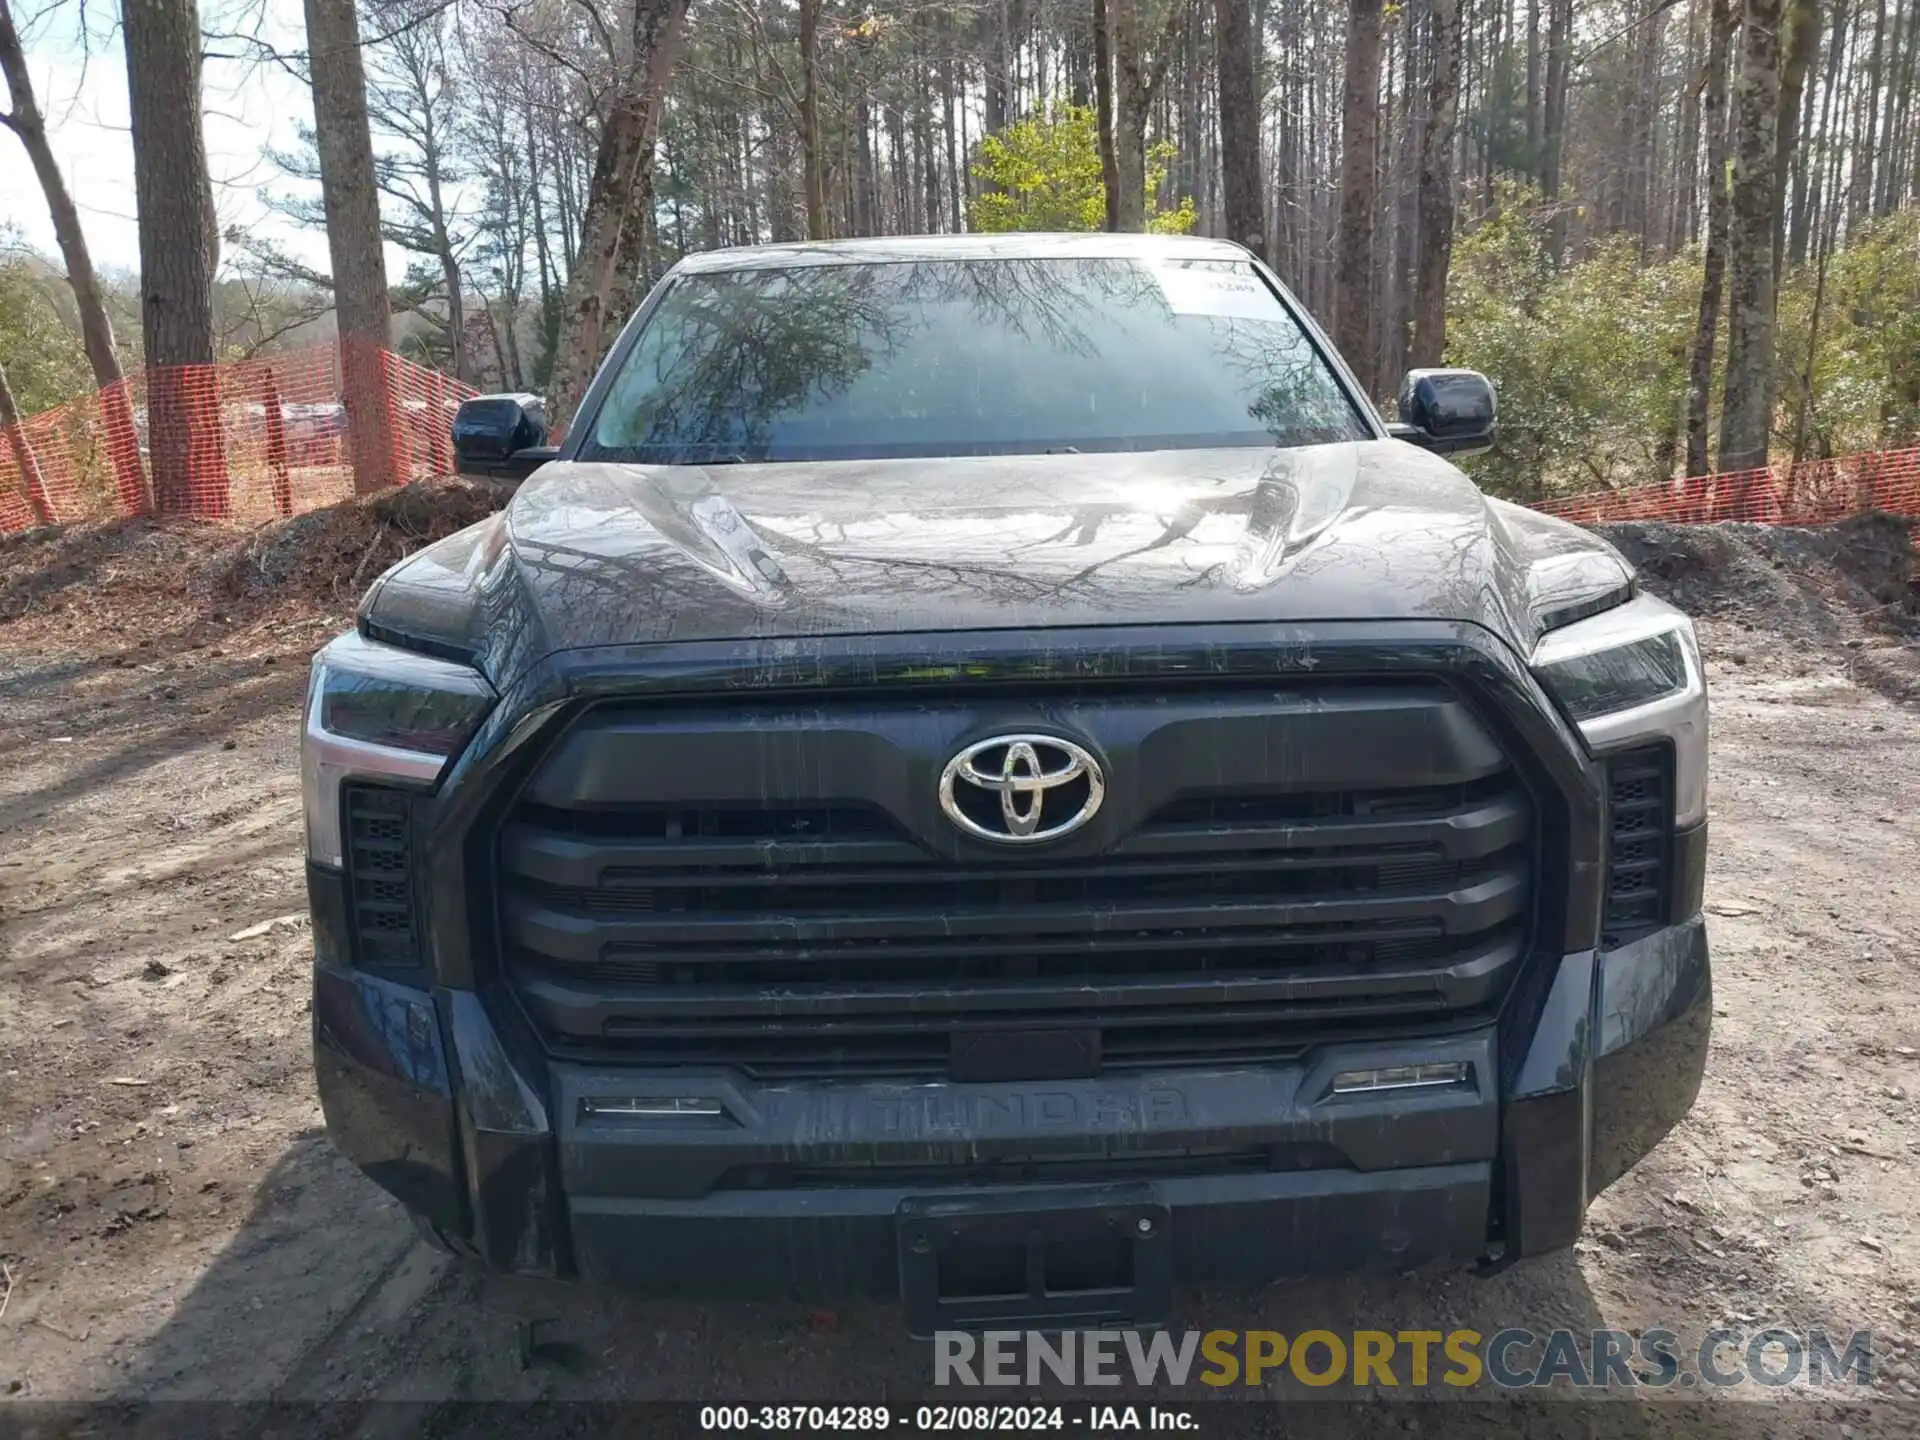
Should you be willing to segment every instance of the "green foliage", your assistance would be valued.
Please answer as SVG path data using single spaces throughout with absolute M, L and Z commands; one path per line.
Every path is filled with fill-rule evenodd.
M 66 298 L 64 281 L 45 264 L 26 252 L 0 249 L 0 354 L 21 416 L 31 416 L 94 388 L 76 326 L 70 323 L 59 302 Z
M 1776 374 L 1776 445 L 1791 450 L 1802 403 L 1806 407 L 1805 452 L 1826 455 L 1910 446 L 1920 443 L 1920 210 L 1910 209 L 1870 224 L 1829 261 L 1823 294 L 1817 265 L 1805 265 L 1788 277 L 1780 301 Z M 1811 370 L 1810 398 L 1802 395 L 1816 294 L 1820 310 L 1818 341 Z
M 1093 108 L 1061 103 L 1049 114 L 1038 112 L 982 140 L 972 173 L 989 188 L 971 203 L 971 229 L 985 233 L 1021 231 L 1096 231 L 1105 224 L 1106 198 Z M 1147 231 L 1175 235 L 1190 232 L 1197 218 L 1192 197 L 1183 197 L 1176 209 L 1160 209 L 1157 198 L 1176 150 L 1169 142 L 1150 147 L 1146 180 Z
M 1525 501 L 1605 485 L 1628 486 L 1676 474 L 1683 457 L 1687 356 L 1695 331 L 1701 274 L 1697 252 L 1644 266 L 1630 237 L 1602 239 L 1581 259 L 1556 271 L 1547 261 L 1547 216 L 1535 195 L 1509 189 L 1496 214 L 1457 239 L 1450 278 L 1448 362 L 1485 371 L 1501 394 L 1501 439 L 1493 453 L 1467 463 L 1492 492 Z M 1867 226 L 1830 259 L 1823 292 L 1816 264 L 1802 266 L 1785 276 L 1779 299 L 1773 432 L 1776 462 L 1792 455 L 1804 408 L 1803 456 L 1815 457 L 1920 445 L 1920 211 L 1910 209 Z M 1724 311 L 1713 380 L 1717 391 L 1725 352 Z M 1817 294 L 1820 321 L 1811 369 L 1807 363 Z
M 1681 432 L 1687 357 L 1698 302 L 1699 270 L 1691 256 L 1642 267 L 1635 242 L 1624 235 L 1599 242 L 1583 260 L 1556 272 L 1547 259 L 1548 218 L 1531 194 L 1506 193 L 1497 214 L 1456 241 L 1449 293 L 1448 363 L 1482 370 L 1494 381 L 1501 401 L 1501 441 L 1493 452 L 1469 464 L 1489 491 L 1527 502 L 1558 492 L 1643 482 L 1669 469 L 1684 448 Z

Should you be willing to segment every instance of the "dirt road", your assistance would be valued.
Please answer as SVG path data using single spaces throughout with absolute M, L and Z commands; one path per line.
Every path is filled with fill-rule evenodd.
M 230 636 L 203 631 L 166 645 L 0 653 L 0 1407 L 23 1397 L 407 1398 L 909 1398 L 925 1391 L 930 1360 L 885 1311 L 701 1308 L 478 1280 L 419 1246 L 400 1211 L 329 1149 L 310 1081 L 295 719 L 306 656 L 333 616 Z M 1480 1278 L 1466 1274 L 1285 1287 L 1255 1298 L 1191 1297 L 1181 1322 L 1211 1328 L 1667 1327 L 1690 1337 L 1714 1326 L 1875 1331 L 1878 1398 L 1800 1393 L 1768 1408 L 1772 1433 L 1913 1434 L 1920 1324 L 1920 712 L 1896 699 L 1920 673 L 1912 643 L 1842 617 L 1820 634 L 1706 624 L 1716 702 L 1709 904 L 1718 997 L 1712 1068 L 1693 1116 L 1648 1161 L 1599 1201 L 1577 1249 Z M 1698 1433 L 1698 1424 L 1635 1415 L 1633 1433 Z M 1750 1387 L 1721 1393 L 1719 1411 L 1757 1415 Z

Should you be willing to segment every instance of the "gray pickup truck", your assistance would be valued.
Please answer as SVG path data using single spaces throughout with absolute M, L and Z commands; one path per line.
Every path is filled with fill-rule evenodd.
M 558 447 L 532 449 L 546 425 L 503 396 L 465 434 L 492 472 L 526 476 L 506 510 L 405 560 L 372 585 L 354 628 L 315 657 L 303 742 L 319 1088 L 333 1141 L 445 1246 L 498 1269 L 698 1296 L 880 1297 L 901 1303 L 911 1330 L 1155 1322 L 1179 1285 L 1509 1259 L 1569 1245 L 1589 1204 L 1687 1112 L 1703 1069 L 1712 1003 L 1702 900 L 1707 703 L 1694 631 L 1593 534 L 1484 495 L 1446 459 L 1493 442 L 1494 391 L 1471 371 L 1414 371 L 1385 425 L 1323 334 L 1265 266 L 1224 241 L 1087 235 L 878 240 L 717 251 L 675 265 L 624 328 Z

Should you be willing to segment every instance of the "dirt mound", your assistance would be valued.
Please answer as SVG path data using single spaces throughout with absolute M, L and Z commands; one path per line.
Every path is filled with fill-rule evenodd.
M 1823 527 L 1770 526 L 1733 522 L 1702 525 L 1626 523 L 1594 527 L 1635 565 L 1647 589 L 1696 616 L 1734 621 L 1810 643 L 1833 642 L 1850 621 L 1888 632 L 1920 632 L 1920 593 L 1914 589 L 1914 547 L 1907 519 L 1879 513 L 1863 513 Z
M 196 648 L 243 631 L 261 631 L 276 648 L 297 649 L 295 642 L 270 638 L 326 633 L 345 624 L 370 579 L 410 552 L 487 517 L 506 503 L 509 488 L 460 478 L 415 483 L 241 532 L 230 525 L 182 520 L 128 519 L 0 535 L 0 645 L 102 652 Z M 1696 615 L 1783 636 L 1806 647 L 1838 648 L 1865 630 L 1905 638 L 1920 636 L 1920 595 L 1914 588 L 1915 549 L 1905 519 L 1871 512 L 1818 528 L 1630 523 L 1596 527 L 1636 565 L 1647 588 Z
M 502 507 L 511 490 L 460 479 L 413 483 L 366 499 L 320 509 L 253 532 L 244 543 L 221 555 L 205 576 L 211 594 L 233 600 L 305 603 L 317 607 L 355 604 L 371 579 L 409 553 L 481 520 Z
M 511 493 L 506 487 L 453 478 L 422 481 L 243 531 L 215 522 L 140 518 L 40 529 L 0 538 L 0 643 L 19 648 L 54 646 L 81 651 L 196 648 L 213 638 L 260 628 L 274 633 L 342 625 L 368 582 L 388 566 L 426 544 L 473 524 L 502 507 Z

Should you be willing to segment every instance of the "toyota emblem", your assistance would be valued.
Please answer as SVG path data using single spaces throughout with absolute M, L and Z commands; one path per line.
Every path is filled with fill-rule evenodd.
M 939 801 L 947 817 L 966 834 L 993 842 L 1026 843 L 1058 839 L 1081 828 L 1097 813 L 1104 799 L 1105 782 L 1099 763 L 1089 751 L 1074 742 L 1041 734 L 999 735 L 971 744 L 952 757 L 941 774 Z

